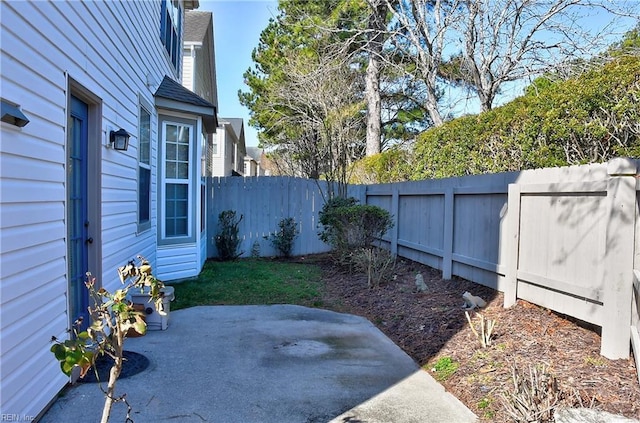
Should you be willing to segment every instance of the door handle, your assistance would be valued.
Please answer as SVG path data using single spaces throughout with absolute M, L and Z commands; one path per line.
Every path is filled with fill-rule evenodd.
M 87 244 L 91 244 L 93 243 L 93 239 L 94 238 L 90 237 L 85 241 Z

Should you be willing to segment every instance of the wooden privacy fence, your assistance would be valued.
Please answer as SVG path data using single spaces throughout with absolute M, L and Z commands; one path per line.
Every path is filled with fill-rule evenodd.
M 629 357 L 630 339 L 637 359 L 640 355 L 640 319 L 640 273 L 639 160 L 617 159 L 601 164 L 400 183 L 349 187 L 349 194 L 364 203 L 380 206 L 393 215 L 395 225 L 382 242 L 394 253 L 441 270 L 445 279 L 456 275 L 504 292 L 505 306 L 510 306 L 519 298 L 602 327 L 601 354 L 612 359 Z M 230 178 L 210 179 L 211 198 L 209 212 L 209 227 L 214 235 L 219 212 L 230 209 L 244 215 L 241 230 L 243 255 L 249 256 L 253 243 L 257 241 L 263 256 L 276 255 L 275 249 L 263 237 L 275 232 L 279 221 L 291 216 L 298 222 L 300 234 L 294 246 L 294 255 L 328 252 L 329 247 L 318 239 L 318 214 L 323 204 L 323 185 L 304 179 L 286 177 Z M 211 236 L 209 252 L 216 252 Z
M 276 256 L 277 252 L 269 240 L 264 238 L 277 232 L 279 222 L 283 219 L 290 217 L 294 218 L 299 232 L 294 242 L 292 255 L 302 255 L 329 251 L 329 247 L 318 238 L 318 215 L 323 205 L 327 190 L 326 182 L 299 178 L 279 177 L 217 177 L 209 178 L 207 186 L 210 194 L 207 213 L 209 236 L 208 257 L 218 256 L 214 238 L 218 230 L 218 215 L 224 210 L 234 210 L 238 216 L 243 215 L 243 219 L 239 226 L 240 230 L 242 257 L 250 257 L 255 242 L 259 246 L 260 256 Z
M 640 282 L 640 230 L 638 182 L 638 160 L 616 159 L 604 164 L 536 170 L 519 172 L 368 186 L 366 190 L 366 202 L 387 209 L 395 216 L 395 228 L 384 238 L 392 252 L 442 270 L 444 279 L 454 275 L 498 289 L 505 293 L 505 306 L 510 306 L 519 298 L 602 327 L 601 353 L 610 359 L 628 358 L 631 338 L 637 360 L 640 353 L 639 321 L 638 317 Z

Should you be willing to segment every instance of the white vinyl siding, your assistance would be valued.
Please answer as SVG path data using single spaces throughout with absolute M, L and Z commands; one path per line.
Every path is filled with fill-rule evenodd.
M 137 234 L 138 165 L 138 137 L 133 135 L 128 151 L 120 152 L 105 147 L 109 129 L 123 128 L 133 134 L 138 134 L 139 94 L 149 105 L 154 103 L 153 94 L 163 76 L 174 72 L 158 36 L 160 29 L 160 2 L 2 1 L 0 5 L 1 31 L 0 57 L 2 97 L 20 104 L 31 123 L 21 129 L 2 123 L 0 127 L 0 183 L 2 194 L 0 229 L 3 233 L 0 248 L 0 300 L 1 378 L 0 408 L 3 413 L 30 416 L 37 416 L 68 382 L 49 349 L 52 334 L 64 340 L 68 330 L 66 244 L 66 123 L 69 80 L 75 81 L 101 100 L 99 135 L 90 137 L 100 150 L 101 160 L 93 170 L 100 173 L 101 186 L 100 195 L 101 231 L 96 240 L 102 247 L 102 273 L 95 275 L 107 289 L 119 286 L 116 268 L 140 253 L 156 264 L 156 182 L 151 179 L 151 229 Z M 151 145 L 152 169 L 157 161 L 157 148 Z M 151 139 L 157 139 L 157 125 L 151 125 Z M 157 84 L 147 85 L 147 76 Z
M 182 85 L 189 90 L 194 91 L 194 67 L 195 51 L 192 47 L 186 46 L 184 49 L 182 65 Z

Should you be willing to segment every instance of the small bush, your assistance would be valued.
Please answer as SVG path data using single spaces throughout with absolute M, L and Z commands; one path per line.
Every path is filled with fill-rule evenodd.
M 269 236 L 265 236 L 265 239 L 269 239 L 274 247 L 279 251 L 279 253 L 285 257 L 290 257 L 293 249 L 293 244 L 298 233 L 295 220 L 294 218 L 290 217 L 281 220 L 278 224 L 279 228 L 277 232 Z
M 236 260 L 242 253 L 239 249 L 240 244 L 239 231 L 239 224 L 243 218 L 242 214 L 238 219 L 236 216 L 236 212 L 231 210 L 226 210 L 219 214 L 218 219 L 219 231 L 215 238 L 215 243 L 218 250 L 218 257 L 222 260 Z
M 353 252 L 359 249 L 370 247 L 375 240 L 382 237 L 393 225 L 389 212 L 377 206 L 357 204 L 357 200 L 353 198 L 335 198 L 326 203 L 320 213 L 320 222 L 323 228 L 319 235 L 321 240 L 327 243 L 331 246 L 339 261 L 351 264 Z

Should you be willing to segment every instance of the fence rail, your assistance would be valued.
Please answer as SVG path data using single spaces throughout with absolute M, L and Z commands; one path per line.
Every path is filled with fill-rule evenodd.
M 505 292 L 505 307 L 520 298 L 603 327 L 601 353 L 608 358 L 627 358 L 632 343 L 637 360 L 640 355 L 640 272 L 639 161 L 615 158 L 610 163 L 434 180 L 350 187 L 350 194 L 363 202 L 384 208 L 392 214 L 395 224 L 382 241 L 394 253 L 441 270 L 445 279 L 455 275 Z M 328 247 L 318 239 L 318 213 L 323 203 L 322 186 L 304 179 L 275 177 L 256 178 L 215 178 L 210 182 L 214 200 L 210 212 L 210 224 L 219 211 L 233 209 L 245 215 L 243 248 L 247 256 L 253 242 L 258 241 L 263 255 L 274 255 L 275 251 L 263 237 L 276 230 L 278 221 L 285 217 L 294 217 L 300 226 L 300 236 L 294 248 L 294 254 L 307 254 L 327 251 Z

